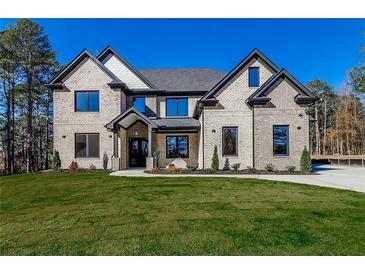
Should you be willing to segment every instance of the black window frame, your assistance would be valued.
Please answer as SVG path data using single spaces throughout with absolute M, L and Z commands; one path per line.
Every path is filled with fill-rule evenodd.
M 134 103 L 135 99 L 142 98 L 144 101 L 144 111 L 141 111 L 137 109 L 137 111 L 140 111 L 142 113 L 146 113 L 146 97 L 144 96 L 134 96 L 132 99 L 132 107 L 134 107 L 136 109 L 134 106 Z
M 248 86 L 251 88 L 255 88 L 260 87 L 260 67 L 254 66 L 253 67 L 249 67 L 248 74 Z M 249 72 L 253 69 L 257 70 L 257 86 L 251 85 L 251 73 Z
M 85 158 L 94 159 L 100 159 L 100 134 L 98 133 L 75 133 L 75 148 L 74 146 L 75 154 L 75 158 L 78 159 L 87 159 Z M 97 135 L 98 137 L 99 142 L 98 155 L 97 157 L 93 156 L 94 157 L 89 157 L 88 154 L 88 136 L 91 135 Z M 86 156 L 77 156 L 77 135 L 86 135 Z
M 100 112 L 100 91 L 98 90 L 75 90 L 74 95 L 74 111 L 77 112 L 91 112 L 96 113 Z M 77 110 L 77 93 L 88 93 L 87 100 L 87 109 L 88 110 L 84 111 Z M 97 111 L 91 110 L 89 110 L 89 93 L 91 93 L 92 92 L 97 92 L 98 94 L 98 109 Z
M 286 157 L 290 156 L 290 152 L 289 150 L 290 144 L 289 146 L 290 140 L 290 134 L 289 125 L 283 124 L 285 125 L 273 125 L 272 130 L 273 148 L 272 146 L 273 157 Z M 287 153 L 285 154 L 276 154 L 274 148 L 275 148 L 275 144 L 274 133 L 275 127 L 286 127 L 287 129 L 287 142 L 286 147 Z
M 189 158 L 189 149 L 190 143 L 189 136 L 187 135 L 167 135 L 165 140 L 165 144 L 166 158 Z M 187 156 L 181 157 L 183 156 L 176 155 L 172 156 L 168 155 L 168 138 L 176 138 L 176 140 L 177 152 L 179 149 L 179 140 L 178 142 L 179 137 L 186 137 L 187 139 Z
M 227 157 L 237 157 L 238 155 L 238 126 L 225 126 L 223 127 L 222 128 L 222 156 Z M 236 153 L 234 154 L 225 154 L 224 151 L 224 130 L 226 129 L 235 129 L 236 131 Z
M 189 102 L 188 97 L 170 97 L 165 99 L 165 116 L 168 117 L 188 117 L 189 115 Z M 176 111 L 177 115 L 168 115 L 168 100 L 177 100 L 175 101 L 182 100 L 186 100 L 187 102 L 187 108 L 186 115 L 179 115 L 178 112 L 179 112 L 178 103 L 176 103 Z

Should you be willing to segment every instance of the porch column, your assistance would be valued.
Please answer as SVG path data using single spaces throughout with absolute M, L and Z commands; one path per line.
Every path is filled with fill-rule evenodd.
M 152 129 L 151 125 L 148 125 L 148 156 L 146 158 L 146 170 L 149 170 L 153 168 L 154 166 L 154 160 L 152 156 Z
M 151 125 L 148 125 L 148 157 L 152 157 L 152 129 Z
M 113 132 L 113 154 L 114 158 L 118 158 L 119 157 L 118 154 L 119 156 L 118 149 L 118 135 L 117 130 Z

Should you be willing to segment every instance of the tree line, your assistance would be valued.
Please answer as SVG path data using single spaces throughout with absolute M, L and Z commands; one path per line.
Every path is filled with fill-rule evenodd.
M 3 172 L 10 173 L 30 172 L 50 168 L 50 156 L 52 149 L 52 93 L 43 86 L 48 82 L 55 73 L 59 66 L 56 61 L 56 54 L 50 45 L 48 38 L 44 33 L 42 27 L 28 19 L 20 19 L 0 33 L 0 75 L 1 87 L 0 124 L 1 128 L 0 137 L 1 144 L 0 148 Z
M 42 28 L 39 24 L 27 19 L 20 19 L 0 33 L 0 172 L 4 172 L 9 174 L 49 169 L 52 152 L 53 125 L 52 102 L 52 92 L 44 87 L 61 67 L 56 60 L 56 54 Z M 310 127 L 310 153 L 315 154 L 365 154 L 365 64 L 361 61 L 359 65 L 348 72 L 348 79 L 340 92 L 336 91 L 327 83 L 321 80 L 310 81 L 307 86 L 320 99 L 308 109 L 311 118 Z

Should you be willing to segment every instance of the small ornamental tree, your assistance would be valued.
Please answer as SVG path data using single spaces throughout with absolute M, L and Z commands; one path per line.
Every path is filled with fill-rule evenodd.
M 53 170 L 58 171 L 61 166 L 61 162 L 58 150 L 54 150 L 53 153 L 51 162 L 51 166 Z
M 311 163 L 310 154 L 306 146 L 305 146 L 302 152 L 301 157 L 300 163 L 301 169 L 302 171 L 307 172 L 311 172 Z
M 109 158 L 107 153 L 105 152 L 104 151 L 103 160 L 103 168 L 106 172 L 107 169 L 108 163 Z
M 219 161 L 217 149 L 217 147 L 215 144 L 214 150 L 211 166 L 212 169 L 214 170 L 218 170 L 219 168 Z
M 230 165 L 229 160 L 230 159 L 226 158 L 223 169 L 225 171 L 230 170 Z

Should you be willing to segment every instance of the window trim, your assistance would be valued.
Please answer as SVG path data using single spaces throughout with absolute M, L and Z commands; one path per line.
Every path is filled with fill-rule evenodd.
M 189 149 L 190 143 L 189 136 L 187 135 L 166 135 L 165 142 L 165 150 L 166 158 L 170 159 L 172 158 L 176 159 L 177 158 L 182 158 L 184 159 L 189 158 Z M 173 156 L 169 156 L 168 153 L 168 141 L 167 141 L 169 137 L 174 137 L 178 139 L 178 137 L 186 137 L 187 139 L 187 156 L 185 157 Z M 177 151 L 179 146 L 178 143 L 179 143 L 177 140 L 176 146 L 177 144 Z
M 142 113 L 147 113 L 146 112 L 146 96 L 135 96 L 133 97 L 132 98 L 132 106 L 138 111 L 140 111 Z M 134 106 L 134 100 L 138 98 L 143 98 L 144 100 L 144 111 L 142 111 L 142 112 L 141 111 L 136 108 Z
M 222 129 L 222 157 L 238 157 L 239 153 L 238 152 L 238 135 L 238 126 L 223 126 Z M 236 129 L 236 154 L 224 154 L 224 129 Z
M 75 158 L 76 159 L 100 159 L 100 149 L 101 145 L 100 138 L 100 133 L 75 133 L 74 136 L 74 141 L 75 145 L 74 149 L 75 153 L 74 152 Z M 92 135 L 98 135 L 99 143 L 99 155 L 96 157 L 89 157 L 88 154 L 88 136 L 86 139 L 86 156 L 84 157 L 77 156 L 77 153 L 76 149 L 77 145 L 77 141 L 76 136 L 78 135 L 87 135 L 85 136 Z
M 248 68 L 248 87 L 251 88 L 256 88 L 260 87 L 260 67 L 256 66 L 252 66 Z M 257 86 L 251 86 L 250 83 L 250 78 L 251 80 L 250 73 L 250 69 L 257 69 L 258 73 Z
M 290 156 L 290 149 L 289 151 L 290 145 L 290 135 L 289 125 L 287 124 L 274 124 L 272 128 L 272 149 L 273 157 L 286 157 Z M 275 142 L 274 139 L 274 128 L 277 127 L 287 127 L 288 131 L 287 138 L 287 153 L 285 154 L 275 154 L 274 149 Z
M 168 117 L 189 117 L 189 98 L 187 97 L 166 97 L 165 100 L 165 116 Z M 187 115 L 168 115 L 167 101 L 172 99 L 173 100 L 186 99 L 187 101 Z M 176 104 L 177 110 L 177 114 L 178 112 L 178 104 Z
M 74 112 L 83 113 L 88 112 L 95 113 L 99 113 L 100 111 L 100 90 L 75 90 L 74 93 Z M 81 93 L 84 92 L 98 92 L 98 111 L 90 111 L 89 108 L 89 95 L 88 93 L 87 100 L 87 109 L 89 110 L 83 111 L 78 111 L 77 108 L 77 93 Z

